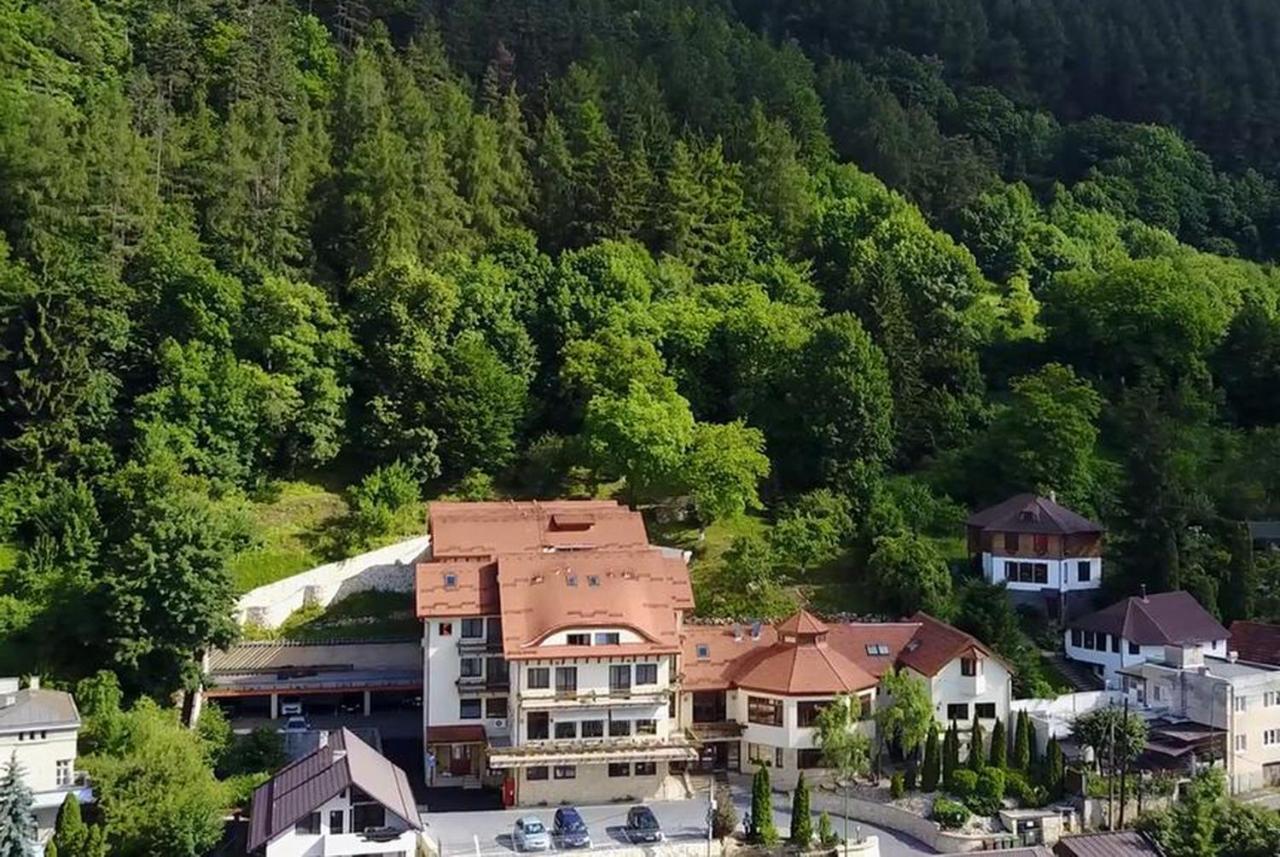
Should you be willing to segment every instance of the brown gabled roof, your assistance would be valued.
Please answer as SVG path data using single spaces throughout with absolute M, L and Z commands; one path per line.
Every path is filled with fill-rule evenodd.
M 423 829 L 405 773 L 345 728 L 329 733 L 327 744 L 284 767 L 253 793 L 247 850 L 252 852 L 261 848 L 344 790 L 354 786 L 360 789 L 415 830 Z
M 954 659 L 974 653 L 1003 662 L 995 653 L 975 638 L 923 612 L 918 612 L 910 619 L 919 624 L 919 628 L 897 656 L 898 664 L 908 667 L 925 676 L 934 676 Z
M 1054 534 L 1103 533 L 1104 527 L 1062 506 L 1051 499 L 1026 493 L 1014 496 L 996 505 L 975 513 L 968 518 L 967 524 L 985 531 L 1039 534 Z
M 546 552 L 501 555 L 498 566 L 504 653 L 509 658 L 548 656 L 537 648 L 550 634 L 572 628 L 627 628 L 638 634 L 644 642 L 589 647 L 589 655 L 676 653 L 680 647 L 677 611 L 690 609 L 694 604 L 687 566 L 681 558 L 647 547 L 641 549 Z M 556 657 L 575 654 L 567 647 L 556 647 Z
M 416 613 L 421 618 L 497 615 L 499 611 L 499 593 L 496 562 L 490 559 L 463 558 L 465 559 L 420 562 L 416 569 Z
M 682 635 L 681 690 L 694 691 L 726 690 L 732 687 L 732 676 L 742 657 L 748 652 L 766 649 L 779 639 L 773 626 L 762 625 L 758 638 L 752 638 L 750 626 L 739 625 L 736 639 L 733 626 L 726 624 L 686 625 Z M 700 658 L 698 652 L 700 647 L 705 647 L 706 657 Z
M 508 501 L 504 502 L 434 502 L 428 507 L 433 557 L 495 557 L 501 554 L 579 547 L 606 548 L 644 547 L 648 544 L 642 515 L 613 501 Z
M 1242 660 L 1258 663 L 1280 665 L 1280 626 L 1256 621 L 1236 620 L 1230 627 L 1230 650 L 1237 652 Z
M 1134 831 L 1118 831 L 1103 833 L 1090 833 L 1064 836 L 1055 844 L 1054 853 L 1060 857 L 1161 857 L 1161 852 L 1141 833 Z
M 1226 639 L 1230 634 L 1188 593 L 1181 590 L 1145 596 L 1130 597 L 1069 623 L 1069 628 L 1117 635 L 1123 639 L 1142 645 L 1182 645 Z
M 866 671 L 877 678 L 896 665 L 900 654 L 920 630 L 921 625 L 917 622 L 900 622 L 894 623 L 877 622 L 873 623 L 831 623 L 828 643 Z M 888 654 L 879 654 L 886 649 Z

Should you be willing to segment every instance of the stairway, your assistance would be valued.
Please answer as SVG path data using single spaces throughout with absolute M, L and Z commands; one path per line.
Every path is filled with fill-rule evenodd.
M 1087 665 L 1068 659 L 1060 652 L 1044 652 L 1042 653 L 1077 691 L 1095 691 L 1104 689 L 1104 683 L 1102 678 L 1094 673 L 1092 669 Z

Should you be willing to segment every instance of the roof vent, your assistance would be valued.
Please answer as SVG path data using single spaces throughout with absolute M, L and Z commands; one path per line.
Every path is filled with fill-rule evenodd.
M 751 636 L 752 640 L 759 640 L 761 635 L 762 623 L 760 620 L 754 620 L 751 624 Z
M 536 584 L 542 583 L 544 579 L 543 575 L 538 574 L 531 577 L 531 583 Z

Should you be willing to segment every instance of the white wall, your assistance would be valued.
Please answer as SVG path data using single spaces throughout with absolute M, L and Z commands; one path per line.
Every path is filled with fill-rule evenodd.
M 591 635 L 594 645 L 595 633 L 619 633 L 619 644 L 638 643 L 643 643 L 647 640 L 630 628 L 616 627 L 584 627 L 582 628 L 567 628 L 549 635 L 543 642 L 539 644 L 539 648 L 546 646 L 562 646 L 568 644 L 568 634 L 583 633 Z
M 68 786 L 58 786 L 56 778 L 58 760 L 70 760 L 73 774 L 75 769 L 77 729 L 43 730 L 34 727 L 25 731 L 21 740 L 18 733 L 0 734 L 0 763 L 6 764 L 14 754 L 24 771 L 24 780 L 35 793 L 56 791 L 71 788 Z
M 996 716 L 1007 724 L 1011 701 L 1011 675 L 1001 662 L 993 658 L 985 657 L 980 659 L 980 677 L 963 676 L 960 657 L 953 659 L 929 680 L 930 698 L 934 706 L 935 717 L 941 730 L 951 725 L 946 713 L 950 704 L 967 704 L 970 724 L 975 714 L 975 706 L 980 703 L 994 703 Z
M 1104 651 L 1073 645 L 1071 628 L 1063 631 L 1065 655 L 1070 659 L 1103 667 L 1103 677 L 1110 683 L 1116 680 L 1116 670 L 1150 661 L 1162 661 L 1165 657 L 1165 646 L 1140 646 L 1137 654 L 1131 654 L 1128 640 L 1121 638 L 1118 652 L 1113 652 L 1111 642 L 1114 635 L 1107 634 L 1107 645 Z M 1204 656 L 1227 657 L 1227 640 L 1217 640 L 1196 645 Z
M 236 618 L 240 623 L 253 622 L 266 627 L 276 627 L 291 613 L 310 601 L 326 606 L 356 592 L 373 590 L 404 592 L 414 592 L 415 564 L 430 548 L 430 536 L 423 535 L 359 555 L 311 569 L 250 591 L 241 596 L 236 605 Z
M 351 831 L 350 799 L 348 794 L 330 799 L 320 809 L 321 834 L 317 835 L 298 834 L 291 828 L 269 843 L 266 849 L 266 857 L 320 857 L 327 854 L 360 855 L 376 855 L 401 851 L 413 856 L 416 852 L 417 834 L 392 812 L 386 811 L 386 826 L 403 831 L 400 838 L 391 842 L 376 842 L 366 841 Z M 344 811 L 344 834 L 329 834 L 329 812 L 337 810 Z
M 1094 590 L 1101 586 L 1102 576 L 1102 558 L 1098 556 L 1057 559 L 1046 557 L 1013 557 L 990 553 L 983 553 L 983 571 L 988 582 L 997 583 L 1006 582 L 1005 562 L 1026 562 L 1045 563 L 1047 567 L 1047 582 L 1042 584 L 1011 581 L 1007 581 L 1007 587 L 1011 590 L 1036 592 L 1041 590 L 1064 591 Z M 1091 576 L 1088 582 L 1078 581 L 1077 564 L 1082 561 L 1091 562 Z

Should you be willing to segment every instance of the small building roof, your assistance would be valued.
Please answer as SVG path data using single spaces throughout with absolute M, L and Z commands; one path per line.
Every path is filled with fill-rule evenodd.
M 1280 625 L 1246 620 L 1235 620 L 1230 628 L 1229 649 L 1237 652 L 1242 660 L 1258 663 L 1280 665 Z
M 329 733 L 328 741 L 313 752 L 284 767 L 253 793 L 247 849 L 252 852 L 261 848 L 346 789 L 357 787 L 415 830 L 423 829 L 405 772 L 381 755 L 346 728 Z
M 809 636 L 826 635 L 829 630 L 827 625 L 807 611 L 802 609 L 789 617 L 775 627 L 780 636 Z
M 1085 533 L 1103 533 L 1104 527 L 1059 504 L 1055 500 L 1024 492 L 973 514 L 967 520 L 968 526 L 978 528 L 984 531 L 1038 534 L 1054 534 L 1065 535 Z
M 78 727 L 80 719 L 73 697 L 67 692 L 45 689 L 28 689 L 0 693 L 0 733 L 21 731 L 36 728 L 44 729 Z
M 926 676 L 934 676 L 955 658 L 972 654 L 976 654 L 1003 661 L 991 650 L 972 636 L 921 611 L 911 617 L 912 621 L 919 624 L 919 628 L 897 656 L 898 662 Z
M 859 691 L 874 687 L 878 679 L 828 644 L 826 626 L 806 612 L 802 611 L 784 621 L 775 629 L 778 639 L 773 645 L 745 653 L 732 672 L 733 685 L 746 689 L 781 695 L 804 695 L 825 696 Z
M 256 641 L 237 644 L 210 654 L 207 669 L 208 696 L 222 697 L 287 691 L 297 693 L 368 689 L 420 689 L 422 684 L 422 652 L 420 639 L 407 640 L 359 641 L 305 643 L 281 641 Z
M 1112 634 L 1140 645 L 1183 645 L 1227 639 L 1229 632 L 1186 591 L 1174 591 L 1146 596 L 1133 596 L 1068 623 L 1071 629 Z
M 1054 847 L 1054 852 L 1057 857 L 1161 857 L 1160 851 L 1143 835 L 1135 831 L 1118 831 L 1114 832 L 1076 834 L 1062 837 Z

